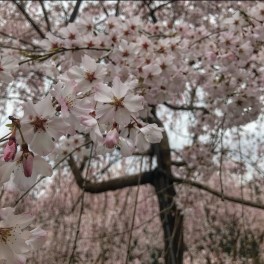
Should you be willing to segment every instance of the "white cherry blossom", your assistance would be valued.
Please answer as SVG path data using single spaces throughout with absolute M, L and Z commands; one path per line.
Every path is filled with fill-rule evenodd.
M 160 143 L 160 142 L 162 138 L 162 133 L 164 130 L 164 128 L 158 127 L 157 124 L 153 123 L 155 124 L 148 124 L 140 128 L 137 129 L 140 131 L 138 131 L 136 139 L 136 146 L 138 147 L 139 151 L 146 151 L 149 147 L 150 144 L 153 144 Z
M 34 105 L 31 101 L 24 104 L 24 116 L 21 120 L 21 128 L 23 136 L 26 141 L 26 143 L 30 145 L 31 150 L 40 155 L 47 156 L 54 148 L 54 144 L 53 139 L 58 140 L 60 136 L 66 134 L 69 129 L 69 125 L 62 119 L 55 116 L 55 109 L 53 108 L 50 96 L 46 96 L 45 98 Z
M 75 66 L 71 67 L 67 73 L 69 78 L 75 80 L 80 91 L 89 91 L 97 84 L 103 81 L 103 79 L 107 73 L 106 67 L 103 65 L 96 63 L 96 61 L 87 55 L 84 55 L 82 59 L 81 67 Z
M 30 231 L 30 232 L 24 229 L 30 224 L 31 224 L 34 218 L 29 214 L 23 214 L 15 215 L 14 213 L 15 209 L 10 207 L 5 208 L 1 208 L 0 211 L 0 260 L 5 260 L 7 264 L 21 264 L 26 263 L 26 257 L 28 253 L 32 250 L 38 249 L 40 247 L 44 244 L 47 234 L 45 231 L 38 227 Z
M 102 104 L 97 108 L 96 112 L 96 116 L 104 123 L 111 123 L 114 121 L 119 124 L 124 124 L 124 125 L 129 123 L 131 118 L 130 117 L 131 113 L 136 113 L 143 109 L 143 102 L 144 98 L 142 96 L 133 94 L 133 90 L 130 84 L 126 83 L 122 83 L 119 77 L 114 77 L 112 88 L 104 84 L 98 85 L 95 94 L 94 99 Z

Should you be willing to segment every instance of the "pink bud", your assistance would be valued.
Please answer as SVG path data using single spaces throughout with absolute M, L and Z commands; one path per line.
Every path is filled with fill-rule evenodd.
M 116 129 L 112 129 L 114 130 L 110 130 L 107 134 L 104 141 L 104 145 L 108 148 L 113 148 L 117 145 L 119 137 L 119 134 Z
M 7 162 L 11 160 L 14 160 L 17 150 L 17 146 L 15 137 L 11 136 L 8 141 L 4 149 L 4 160 Z
M 33 164 L 33 160 L 34 158 L 33 154 L 29 152 L 25 152 L 24 154 L 23 152 L 23 164 L 24 174 L 26 177 L 30 177 L 32 174 Z

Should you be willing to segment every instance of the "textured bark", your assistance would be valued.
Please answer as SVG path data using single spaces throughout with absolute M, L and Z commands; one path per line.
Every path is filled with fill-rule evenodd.
M 168 139 L 165 131 L 164 133 L 162 141 L 158 144 L 153 145 L 153 154 L 157 157 L 158 168 L 155 172 L 155 176 L 152 183 L 155 188 L 159 203 L 159 207 L 161 213 L 160 216 L 163 227 L 164 236 L 165 252 L 165 264 L 182 264 L 183 262 L 184 241 L 183 240 L 183 216 L 178 208 L 175 200 L 176 198 L 176 192 L 174 188 L 173 180 L 171 176 L 171 160 L 170 149 Z M 150 121 L 157 123 L 161 127 L 163 126 L 159 119 L 154 115 L 154 119 Z
M 159 203 L 159 208 L 161 213 L 160 218 L 163 226 L 165 251 L 165 264 L 183 264 L 183 216 L 180 211 L 177 207 L 175 201 L 176 193 L 174 188 L 173 183 L 167 175 L 162 172 L 156 172 L 155 178 L 152 184 L 155 188 Z

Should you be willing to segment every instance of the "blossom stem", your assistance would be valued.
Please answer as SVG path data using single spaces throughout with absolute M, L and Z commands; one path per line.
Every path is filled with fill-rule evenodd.
M 11 132 L 7 134 L 1 138 L 0 137 L 0 142 L 2 142 L 8 140 L 8 138 L 7 137 L 13 132 Z

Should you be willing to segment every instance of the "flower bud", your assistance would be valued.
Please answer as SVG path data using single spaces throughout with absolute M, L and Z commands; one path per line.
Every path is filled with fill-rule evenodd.
M 34 156 L 33 155 L 31 152 L 24 152 L 23 155 L 23 159 L 22 163 L 23 165 L 24 174 L 26 177 L 30 177 L 32 175 L 33 165 Z
M 17 151 L 17 147 L 16 138 L 13 136 L 11 136 L 8 141 L 4 149 L 4 160 L 7 162 L 11 160 L 13 161 L 15 157 Z

